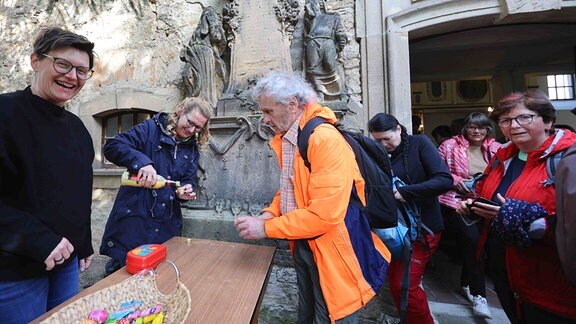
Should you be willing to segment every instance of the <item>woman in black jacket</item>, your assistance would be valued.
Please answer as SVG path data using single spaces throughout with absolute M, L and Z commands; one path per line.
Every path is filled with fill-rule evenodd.
M 380 142 L 389 151 L 393 173 L 407 184 L 395 190 L 394 195 L 397 200 L 414 202 L 420 210 L 424 230 L 420 234 L 420 239 L 414 243 L 412 261 L 410 267 L 410 282 L 408 302 L 405 323 L 433 324 L 425 293 L 420 284 L 427 263 L 438 246 L 444 226 L 438 196 L 452 188 L 453 179 L 446 165 L 433 144 L 425 135 L 408 135 L 405 127 L 392 115 L 380 113 L 372 118 L 369 123 L 369 130 L 373 138 Z M 390 289 L 398 310 L 400 310 L 400 302 L 401 284 L 404 267 L 402 261 L 393 259 L 390 265 L 388 273 Z
M 30 63 L 34 74 L 31 85 L 22 90 L 0 95 L 0 192 L 0 323 L 27 323 L 75 295 L 79 289 L 79 273 L 89 268 L 94 253 L 91 236 L 92 168 L 94 156 L 93 143 L 88 131 L 79 117 L 66 109 L 66 103 L 78 95 L 92 75 L 94 64 L 94 44 L 83 36 L 57 27 L 50 27 L 42 30 L 34 40 Z

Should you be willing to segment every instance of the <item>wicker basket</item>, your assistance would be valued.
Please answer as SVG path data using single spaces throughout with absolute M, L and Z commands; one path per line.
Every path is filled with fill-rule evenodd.
M 191 309 L 191 299 L 189 290 L 186 287 L 179 279 L 179 272 L 175 264 L 167 260 L 163 262 L 171 264 L 176 272 L 178 280 L 177 287 L 173 292 L 168 295 L 162 294 L 158 289 L 156 283 L 157 271 L 153 271 L 151 275 L 135 275 L 115 285 L 103 289 L 81 298 L 59 310 L 40 323 L 52 323 L 56 324 L 69 323 L 78 323 L 87 318 L 88 314 L 95 309 L 104 309 L 109 313 L 116 311 L 121 303 L 126 301 L 137 300 L 142 302 L 142 307 L 148 308 L 157 305 L 162 305 L 165 313 L 164 323 L 184 323 Z

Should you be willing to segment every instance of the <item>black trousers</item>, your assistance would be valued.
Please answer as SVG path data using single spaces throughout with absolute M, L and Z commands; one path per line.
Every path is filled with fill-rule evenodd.
M 493 235 L 488 234 L 488 237 L 485 248 L 488 255 L 487 269 L 494 285 L 498 298 L 502 307 L 512 324 L 522 323 L 517 316 L 516 307 L 516 301 L 512 290 L 508 281 L 506 268 L 505 249 L 504 243 Z
M 319 324 L 330 323 L 328 312 L 320 285 L 319 280 L 319 276 L 317 267 L 307 240 L 295 240 L 294 257 L 294 265 L 297 277 L 297 283 L 299 296 L 298 313 L 298 323 L 303 324 Z M 336 321 L 337 324 L 356 324 L 359 320 L 356 312 L 342 319 Z
M 446 230 L 450 232 L 456 239 L 459 247 L 462 260 L 462 266 L 460 280 L 461 286 L 469 286 L 470 292 L 473 296 L 479 295 L 486 298 L 485 277 L 483 271 L 482 262 L 476 258 L 476 254 L 477 250 L 483 222 L 478 222 L 470 226 L 466 225 L 458 213 L 454 209 L 443 207 L 443 212 L 445 216 L 445 222 Z

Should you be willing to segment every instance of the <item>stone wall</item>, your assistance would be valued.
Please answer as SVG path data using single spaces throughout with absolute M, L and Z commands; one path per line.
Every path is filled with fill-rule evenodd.
M 40 28 L 52 25 L 61 26 L 86 36 L 95 43 L 95 50 L 98 55 L 95 74 L 82 91 L 69 105 L 70 110 L 87 115 L 83 104 L 94 101 L 100 101 L 101 97 L 124 91 L 152 94 L 164 99 L 162 106 L 154 107 L 155 111 L 171 109 L 183 95 L 184 88 L 182 78 L 184 64 L 179 58 L 180 51 L 188 41 L 196 26 L 203 8 L 213 6 L 219 13 L 228 1 L 222 0 L 189 1 L 183 0 L 112 0 L 106 1 L 44 0 L 35 1 L 21 0 L 5 0 L 0 7 L 0 93 L 21 89 L 30 83 L 32 75 L 29 60 L 33 39 Z M 359 48 L 355 33 L 354 0 L 327 0 L 327 10 L 341 14 L 350 40 L 342 55 L 342 62 L 349 90 L 356 101 L 361 101 L 360 96 Z M 147 106 L 146 101 L 131 97 L 122 108 L 138 108 L 136 103 Z M 103 102 L 107 109 L 119 108 L 115 102 Z M 304 0 L 299 0 L 302 9 Z

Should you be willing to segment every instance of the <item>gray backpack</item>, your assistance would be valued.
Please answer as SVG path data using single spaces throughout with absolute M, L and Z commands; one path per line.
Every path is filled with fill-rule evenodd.
M 557 251 L 559 256 L 564 273 L 568 279 L 572 284 L 576 285 L 576 209 L 574 205 L 576 201 L 576 145 L 574 145 L 565 151 L 557 166 L 555 179 L 556 199 L 556 216 L 557 220 L 556 224 L 555 233 Z

